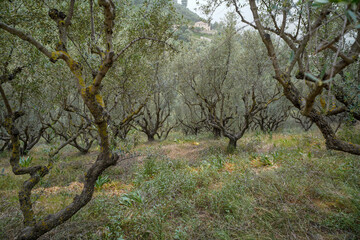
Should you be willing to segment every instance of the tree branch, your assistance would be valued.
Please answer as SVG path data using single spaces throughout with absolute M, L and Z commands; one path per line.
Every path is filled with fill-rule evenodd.
M 65 21 L 65 25 L 67 29 L 70 24 L 71 26 L 71 20 L 74 12 L 74 8 L 75 0 L 71 0 L 70 5 L 68 12 L 68 15 Z
M 37 41 L 30 35 L 26 34 L 22 31 L 10 26 L 5 24 L 5 23 L 0 22 L 0 28 L 1 28 L 13 35 L 17 36 L 25 41 L 26 41 L 33 45 L 34 46 L 41 52 L 51 60 L 52 59 L 52 55 L 50 51 L 47 48 Z

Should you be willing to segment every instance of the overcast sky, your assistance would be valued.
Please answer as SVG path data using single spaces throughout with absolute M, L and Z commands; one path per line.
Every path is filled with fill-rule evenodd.
M 226 13 L 229 10 L 224 6 L 222 6 L 218 8 L 213 16 L 213 22 L 216 21 L 220 21 L 225 17 Z M 201 17 L 206 18 L 206 16 L 199 10 L 199 6 L 196 3 L 197 0 L 188 0 L 188 7 L 191 11 L 195 12 Z M 200 3 L 206 3 L 206 0 L 199 0 Z M 180 3 L 181 5 L 181 0 L 177 0 L 179 4 Z
M 231 7 L 230 9 L 225 6 L 225 4 L 224 4 L 218 8 L 215 12 L 212 17 L 212 22 L 216 22 L 215 21 L 219 22 L 222 20 L 224 20 L 225 16 L 228 11 L 233 11 L 233 9 Z M 199 6 L 196 3 L 197 0 L 188 0 L 188 8 L 194 12 L 195 12 L 200 16 L 206 19 L 207 17 L 199 10 Z M 249 8 L 248 7 L 246 8 L 241 10 L 244 15 L 247 19 L 251 21 L 252 17 L 252 15 Z M 199 0 L 200 4 L 202 3 L 206 3 L 206 0 Z M 180 3 L 181 5 L 181 0 L 177 0 L 179 4 Z

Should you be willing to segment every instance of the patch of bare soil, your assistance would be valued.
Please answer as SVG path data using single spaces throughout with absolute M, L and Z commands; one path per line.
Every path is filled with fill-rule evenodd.
M 87 153 L 82 153 L 75 149 L 73 149 L 66 151 L 62 151 L 62 152 L 61 156 L 64 157 L 79 157 L 83 156 L 88 157 L 96 157 L 99 153 L 99 151 L 95 150 L 91 150 Z
M 278 169 L 280 167 L 277 165 L 271 165 L 273 166 L 268 166 L 254 167 L 253 169 L 257 175 L 258 174 L 259 174 L 263 172 L 274 170 Z
M 204 144 L 196 142 L 192 142 L 190 143 L 174 144 L 163 146 L 162 149 L 164 151 L 165 155 L 172 159 L 186 159 L 190 161 L 193 161 L 197 159 L 200 155 L 200 154 L 206 147 Z
M 73 182 L 68 186 L 67 186 L 62 187 L 56 186 L 45 188 L 38 188 L 33 191 L 34 194 L 40 194 L 49 195 L 58 194 L 62 192 L 78 194 L 81 190 L 83 187 L 83 183 L 77 182 Z
M 84 184 L 79 182 L 73 182 L 67 186 L 61 187 L 57 186 L 46 188 L 38 188 L 33 191 L 34 194 L 39 194 L 44 195 L 46 196 L 59 194 L 63 192 L 63 193 L 74 194 L 80 194 L 80 193 L 83 188 Z M 126 192 L 133 187 L 131 186 L 133 185 L 127 185 L 120 182 L 108 182 L 110 183 L 105 183 L 101 188 L 94 193 L 95 197 L 99 195 L 116 196 L 122 195 L 122 194 Z
M 256 152 L 261 153 L 267 153 L 271 152 L 274 148 L 274 145 L 272 144 L 264 144 L 266 145 L 261 145 L 256 148 Z

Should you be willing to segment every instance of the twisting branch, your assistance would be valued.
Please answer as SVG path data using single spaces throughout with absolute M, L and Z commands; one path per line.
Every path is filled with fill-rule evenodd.
M 0 28 L 1 28 L 10 33 L 22 39 L 23 40 L 28 42 L 34 46 L 41 52 L 50 59 L 52 58 L 51 52 L 44 46 L 33 38 L 31 35 L 27 34 L 22 31 L 10 26 L 5 24 L 5 23 L 0 22 Z
M 61 150 L 62 149 L 70 143 L 75 140 L 76 140 L 77 137 L 84 132 L 86 128 L 88 128 L 91 124 L 91 122 L 86 122 L 88 123 L 79 130 L 79 131 L 66 141 L 59 146 L 56 150 L 49 154 L 49 157 L 52 158 L 56 156 Z
M 99 0 L 98 2 L 100 6 L 104 8 L 104 13 L 105 19 L 104 23 L 105 27 L 106 51 L 105 57 L 102 63 L 98 72 L 93 81 L 93 87 L 90 92 L 93 94 L 97 93 L 100 87 L 102 81 L 105 76 L 110 68 L 111 68 L 115 59 L 114 58 L 115 54 L 114 53 L 112 38 L 114 24 L 115 14 L 115 7 L 112 1 L 110 0 Z
M 58 51 L 62 51 L 67 52 L 67 48 L 66 50 L 67 44 L 67 35 L 68 25 L 65 24 L 66 14 L 56 9 L 50 9 L 48 13 L 49 17 L 56 22 L 59 33 L 59 41 L 57 45 L 56 46 L 56 50 Z
M 324 86 L 322 82 L 323 81 L 319 81 L 316 85 L 314 90 L 312 90 L 310 94 L 308 96 L 305 101 L 305 105 L 303 108 L 302 113 L 304 116 L 308 116 L 310 112 L 313 108 L 313 106 L 315 102 L 316 97 L 321 94 L 324 87 Z
M 35 186 L 49 171 L 51 167 L 51 163 L 49 162 L 48 166 L 42 166 L 40 165 L 28 167 L 24 167 L 20 166 L 19 162 L 20 156 L 20 147 L 19 132 L 15 125 L 15 121 L 25 113 L 15 112 L 13 111 L 0 83 L 0 90 L 1 96 L 6 106 L 8 115 L 5 118 L 4 123 L 1 123 L 5 128 L 10 136 L 12 145 L 12 151 L 10 159 L 10 163 L 12 170 L 15 175 L 22 175 L 29 174 L 30 178 L 24 182 L 19 192 L 19 196 L 20 208 L 24 217 L 24 225 L 27 227 L 33 226 L 36 222 L 33 211 L 32 207 L 31 196 L 31 191 Z

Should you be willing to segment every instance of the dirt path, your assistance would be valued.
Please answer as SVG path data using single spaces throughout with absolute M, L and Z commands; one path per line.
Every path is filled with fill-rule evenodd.
M 200 157 L 201 152 L 205 150 L 208 146 L 204 143 L 198 142 L 189 142 L 185 143 L 177 143 L 164 146 L 161 148 L 164 152 L 165 155 L 172 159 L 185 159 L 189 161 L 194 161 Z

